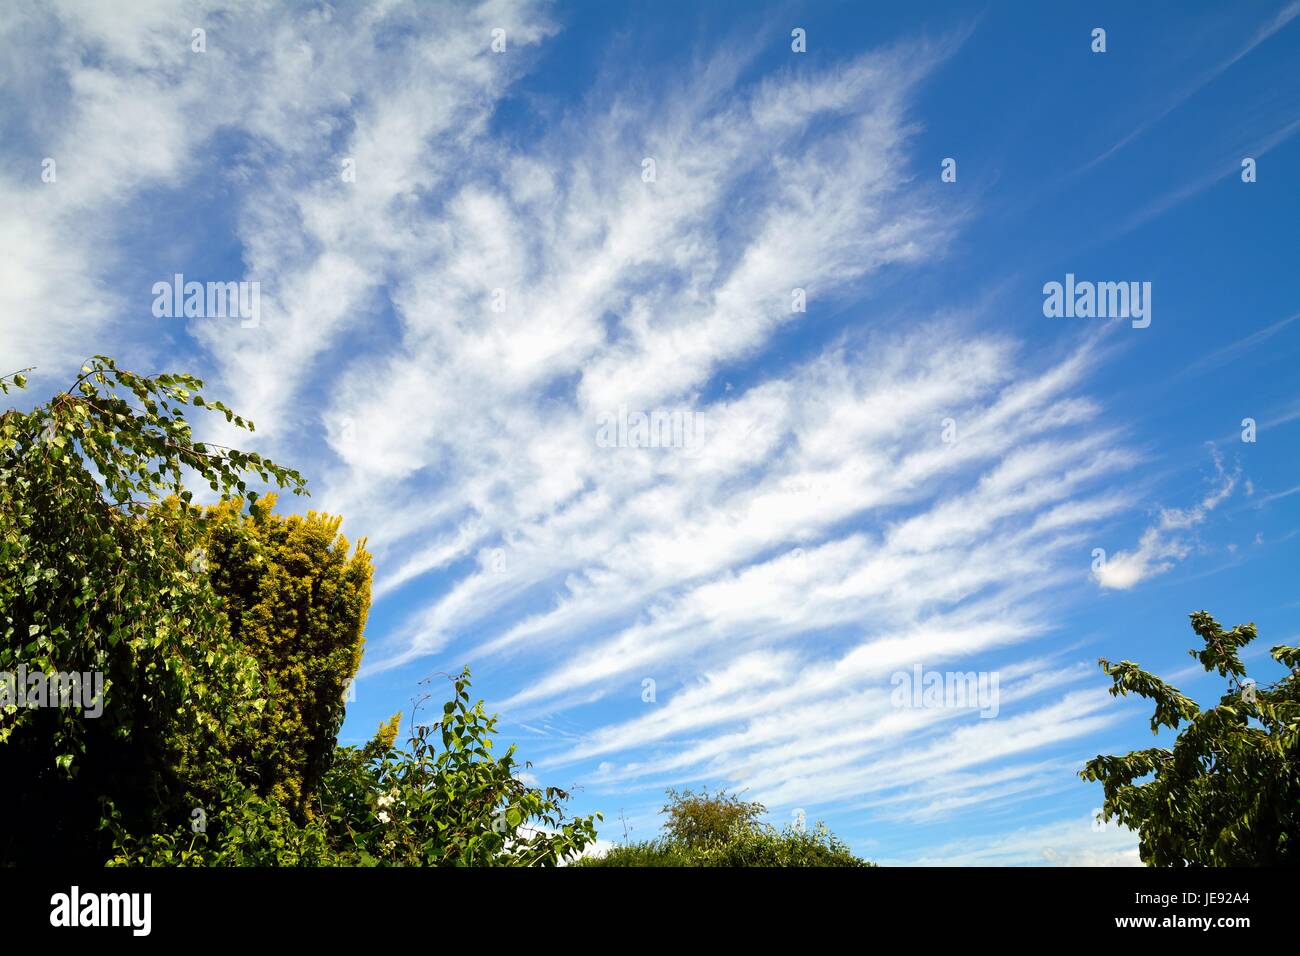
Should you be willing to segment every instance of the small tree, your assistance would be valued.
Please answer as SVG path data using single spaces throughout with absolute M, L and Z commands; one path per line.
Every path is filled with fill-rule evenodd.
M 681 791 L 673 789 L 667 791 L 669 802 L 661 811 L 669 816 L 664 828 L 667 836 L 688 846 L 697 846 L 712 842 L 726 841 L 736 828 L 753 826 L 767 810 L 761 803 L 742 801 L 739 796 L 722 790 L 711 796 L 706 788 L 698 794 L 688 788 Z
M 1206 670 L 1228 678 L 1228 687 L 1216 706 L 1203 712 L 1193 700 L 1130 661 L 1098 662 L 1112 680 L 1111 695 L 1134 693 L 1155 702 L 1150 724 L 1153 734 L 1163 727 L 1181 731 L 1172 748 L 1150 748 L 1119 756 L 1099 756 L 1087 763 L 1080 777 L 1104 784 L 1103 819 L 1114 818 L 1139 834 L 1141 860 L 1155 866 L 1229 866 L 1293 864 L 1300 860 L 1300 691 L 1300 648 L 1278 645 L 1270 655 L 1292 672 L 1266 688 L 1249 681 L 1238 651 L 1258 635 L 1253 623 L 1224 631 L 1210 614 L 1201 610 L 1190 615 L 1192 628 L 1204 641 L 1204 649 L 1189 651 Z

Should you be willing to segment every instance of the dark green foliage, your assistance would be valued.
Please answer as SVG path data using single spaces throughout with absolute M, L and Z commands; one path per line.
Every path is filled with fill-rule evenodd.
M 0 861 L 101 861 L 106 847 L 96 839 L 101 797 L 115 805 L 123 827 L 147 833 L 190 804 L 193 781 L 187 775 L 199 753 L 221 749 L 231 729 L 256 704 L 256 665 L 231 642 L 219 600 L 190 558 L 201 537 L 181 476 L 187 468 L 219 493 L 244 493 L 246 475 L 302 491 L 302 477 L 255 455 L 196 443 L 182 411 L 186 405 L 211 408 L 243 428 L 253 428 L 222 405 L 203 401 L 198 380 L 184 375 L 138 376 L 99 356 L 86 365 L 70 389 L 28 413 L 10 410 L 0 415 L 0 670 L 103 674 L 103 716 L 91 717 L 78 707 L 5 708 L 0 714 L 0 753 L 5 779 L 22 784 L 0 788 Z
M 1141 860 L 1155 866 L 1241 866 L 1293 864 L 1300 860 L 1300 682 L 1300 649 L 1280 645 L 1272 648 L 1272 657 L 1292 671 L 1270 687 L 1249 683 L 1238 651 L 1257 636 L 1254 624 L 1240 625 L 1226 632 L 1206 611 L 1191 614 L 1192 629 L 1203 639 L 1204 649 L 1189 652 L 1206 670 L 1230 680 L 1216 707 L 1202 711 L 1194 701 L 1131 662 L 1099 662 L 1112 681 L 1111 695 L 1137 694 L 1155 702 L 1151 728 L 1182 729 L 1172 748 L 1150 748 L 1119 756 L 1099 756 L 1088 762 L 1080 776 L 1103 784 L 1105 820 L 1113 817 L 1139 834 Z
M 389 725 L 365 748 L 340 748 L 316 795 L 315 814 L 300 824 L 284 805 L 235 786 L 227 791 L 203 834 L 184 827 L 142 841 L 120 834 L 114 863 L 138 865 L 553 866 L 575 857 L 596 838 L 595 817 L 567 820 L 562 805 L 569 795 L 557 788 L 535 789 L 517 780 L 513 746 L 498 758 L 491 755 L 496 719 L 485 714 L 482 701 L 470 706 L 468 669 L 454 681 L 454 695 L 435 724 L 413 727 L 408 750 L 382 749 Z
M 0 708 L 0 863 L 195 865 L 553 865 L 579 852 L 595 838 L 594 819 L 565 820 L 563 790 L 530 788 L 515 778 L 514 750 L 492 757 L 495 720 L 468 702 L 468 671 L 461 676 L 439 722 L 415 730 L 406 750 L 394 750 L 395 719 L 364 748 L 336 748 L 344 688 L 359 663 L 371 572 L 368 554 L 338 536 L 339 519 L 318 515 L 279 517 L 246 486 L 246 477 L 305 492 L 302 476 L 255 455 L 195 442 L 184 406 L 211 408 L 250 432 L 253 425 L 197 393 L 203 383 L 185 375 L 137 376 L 98 356 L 68 391 L 28 413 L 11 410 L 0 415 L 0 672 L 100 672 L 106 677 L 101 717 L 75 707 Z M 195 474 L 221 497 L 216 509 L 199 509 L 181 479 Z M 26 384 L 19 374 L 0 379 L 0 393 Z

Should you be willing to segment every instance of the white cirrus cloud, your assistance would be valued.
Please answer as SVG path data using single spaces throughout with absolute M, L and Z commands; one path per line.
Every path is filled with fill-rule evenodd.
M 1225 471 L 1221 457 L 1217 451 L 1212 450 L 1216 474 L 1215 485 L 1198 503 L 1186 509 L 1166 508 L 1160 510 L 1157 522 L 1144 530 L 1135 549 L 1117 552 L 1107 556 L 1094 570 L 1094 576 L 1099 586 L 1105 589 L 1127 590 L 1148 578 L 1170 570 L 1176 562 L 1185 559 L 1196 547 L 1186 532 L 1204 523 L 1211 512 L 1231 495 L 1240 476 L 1238 472 L 1230 473 Z
M 1051 633 L 1061 586 L 1087 583 L 1086 545 L 1098 524 L 1138 503 L 1116 478 L 1137 461 L 1085 390 L 1099 354 L 1092 339 L 1050 355 L 962 316 L 881 322 L 866 304 L 877 287 L 940 260 L 963 224 L 911 170 L 919 89 L 952 46 L 913 44 L 757 78 L 757 49 L 730 47 L 651 91 L 607 78 L 528 138 L 504 136 L 494 122 L 557 27 L 546 4 L 492 0 L 472 6 L 383 2 L 298 11 L 249 2 L 201 7 L 163 1 L 113 12 L 73 2 L 0 14 L 3 79 L 67 90 L 44 135 L 61 164 L 57 185 L 0 164 L 0 183 L 17 212 L 0 223 L 0 351 L 59 368 L 110 340 L 138 358 L 174 357 L 148 310 L 148 283 L 123 288 L 117 247 L 160 201 L 219 182 L 230 191 L 211 233 L 230 243 L 232 276 L 262 283 L 262 319 L 257 329 L 190 321 L 178 343 L 258 425 L 257 447 L 312 474 L 317 506 L 344 515 L 378 555 L 377 606 L 396 623 L 369 634 L 365 676 L 435 656 L 484 666 L 507 717 L 542 724 L 564 712 L 589 723 L 552 741 L 538 766 L 580 770 L 595 789 L 709 779 L 747 787 L 774 806 L 858 800 L 863 812 L 916 821 L 1036 796 L 1073 741 L 1115 719 L 1078 669 L 1025 646 Z M 993 658 L 1002 677 L 1000 717 L 890 706 L 889 674 L 915 666 L 982 671 Z M 623 409 L 698 413 L 700 438 L 691 448 L 605 447 L 598 423 Z M 1112 559 L 1106 587 L 1130 586 L 1179 555 L 1184 533 L 1223 500 L 1210 495 L 1193 510 L 1163 513 L 1152 542 Z M 207 53 L 191 53 L 187 37 L 201 19 L 209 33 Z M 183 255 L 154 241 L 147 259 L 161 268 Z M 23 52 L 38 35 L 57 53 L 39 63 Z M 655 708 L 636 710 L 647 677 L 660 688 Z M 508 33 L 508 55 L 490 52 L 490 31 Z

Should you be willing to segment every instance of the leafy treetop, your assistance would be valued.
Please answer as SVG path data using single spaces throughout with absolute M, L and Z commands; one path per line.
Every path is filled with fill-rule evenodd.
M 1300 648 L 1278 645 L 1270 652 L 1274 660 L 1290 669 L 1289 675 L 1266 687 L 1249 680 L 1239 650 L 1258 636 L 1254 623 L 1225 630 L 1203 610 L 1190 615 L 1192 627 L 1205 646 L 1188 652 L 1207 670 L 1230 680 L 1216 707 L 1204 710 L 1174 687 L 1129 661 L 1098 663 L 1112 680 L 1111 695 L 1137 694 L 1155 703 L 1150 725 L 1154 734 L 1162 727 L 1181 731 L 1171 748 L 1152 747 L 1120 756 L 1097 756 L 1086 764 L 1079 776 L 1104 784 L 1103 820 L 1114 818 L 1139 834 L 1141 859 L 1152 866 L 1282 865 L 1300 858 Z

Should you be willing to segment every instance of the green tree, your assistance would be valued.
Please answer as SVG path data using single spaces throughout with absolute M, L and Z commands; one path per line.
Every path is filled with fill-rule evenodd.
M 1153 866 L 1236 866 L 1293 864 L 1300 860 L 1300 750 L 1300 648 L 1278 645 L 1271 650 L 1272 658 L 1290 669 L 1290 673 L 1269 687 L 1250 682 L 1238 651 L 1258 635 L 1254 624 L 1239 625 L 1226 632 L 1207 611 L 1190 614 L 1192 628 L 1205 644 L 1203 649 L 1189 651 L 1207 671 L 1228 679 L 1228 686 L 1215 707 L 1204 710 L 1174 687 L 1127 661 L 1098 663 L 1112 679 L 1111 695 L 1136 694 L 1155 702 L 1150 727 L 1154 734 L 1162 727 L 1181 731 L 1171 748 L 1150 748 L 1119 756 L 1099 756 L 1088 762 L 1079 776 L 1103 783 L 1103 819 L 1114 818 L 1139 834 L 1140 859 Z
M 257 665 L 230 636 L 219 598 L 192 557 L 202 542 L 202 524 L 182 479 L 188 472 L 222 496 L 257 495 L 246 487 L 246 477 L 304 492 L 302 476 L 252 453 L 196 442 L 184 413 L 186 406 L 211 409 L 251 432 L 253 424 L 201 396 L 202 381 L 187 375 L 140 376 L 99 355 L 90 361 L 70 388 L 26 413 L 13 408 L 0 415 L 0 673 L 95 674 L 103 680 L 100 706 L 0 707 L 0 759 L 5 779 L 22 784 L 0 788 L 0 862 L 103 861 L 106 836 L 98 832 L 102 802 L 123 830 L 147 834 L 187 811 L 195 798 L 191 773 L 201 753 L 226 748 L 232 731 L 259 706 Z M 22 373 L 0 378 L 0 391 L 27 385 Z

